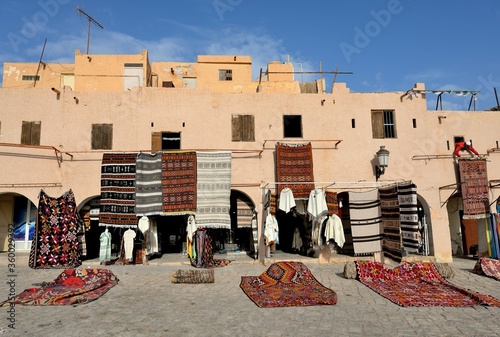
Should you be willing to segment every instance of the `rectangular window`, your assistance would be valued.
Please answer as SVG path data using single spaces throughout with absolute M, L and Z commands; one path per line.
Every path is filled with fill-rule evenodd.
M 232 115 L 232 141 L 246 141 L 250 142 L 255 141 L 255 123 L 253 115 Z
M 25 81 L 36 81 L 34 80 L 38 81 L 40 80 L 40 76 L 38 75 L 22 75 L 22 80 Z
M 113 128 L 113 124 L 92 124 L 91 145 L 93 150 L 108 150 L 112 149 Z
M 219 69 L 219 81 L 232 81 L 232 70 L 230 69 Z
M 394 111 L 395 110 L 372 110 L 372 132 L 373 138 L 381 139 L 386 138 L 397 138 Z
M 162 83 L 162 87 L 167 88 L 173 88 L 175 87 L 173 82 L 171 81 L 163 81 Z
M 181 149 L 181 132 L 152 132 L 152 139 L 151 137 L 152 144 L 151 148 L 152 152 L 155 152 L 163 150 L 174 150 Z
M 298 138 L 302 137 L 302 128 L 301 115 L 285 115 L 283 116 L 284 128 L 284 137 L 287 138 Z
M 21 144 L 26 145 L 40 145 L 41 125 L 41 121 L 24 121 L 23 120 L 22 125 Z

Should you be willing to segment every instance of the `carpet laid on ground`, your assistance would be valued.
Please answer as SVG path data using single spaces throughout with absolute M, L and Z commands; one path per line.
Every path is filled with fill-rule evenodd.
M 491 277 L 497 280 L 500 280 L 500 261 L 496 259 L 481 257 L 476 263 L 473 269 L 473 272 L 480 275 L 484 275 L 490 277 Z
M 0 306 L 9 306 L 12 302 L 16 305 L 67 305 L 84 304 L 95 300 L 99 298 L 118 283 L 118 278 L 110 271 L 106 269 L 92 269 L 68 269 L 64 271 L 53 281 L 49 282 L 38 288 L 30 288 L 25 290 L 14 298 L 0 303 Z
M 381 263 L 372 261 L 355 261 L 358 275 L 359 281 L 382 296 L 395 303 L 403 307 L 420 306 L 440 306 L 451 307 L 474 306 L 478 305 L 500 307 L 500 300 L 488 295 L 478 293 L 455 285 L 445 280 L 439 273 L 434 265 L 426 262 L 404 263 L 393 269 L 390 269 Z
M 335 305 L 337 302 L 337 296 L 335 292 L 319 283 L 304 264 L 300 262 L 287 261 L 274 263 L 264 272 L 259 276 L 242 276 L 240 286 L 246 295 L 259 307 L 264 308 L 279 307 L 302 306 L 327 305 Z

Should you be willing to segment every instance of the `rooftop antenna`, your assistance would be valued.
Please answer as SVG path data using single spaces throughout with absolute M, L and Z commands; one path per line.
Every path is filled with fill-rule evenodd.
M 90 27 L 91 22 L 95 24 L 98 27 L 102 29 L 104 28 L 103 26 L 81 8 L 77 7 L 78 12 L 83 15 L 88 19 L 88 32 L 87 45 L 86 54 L 90 53 L 89 52 L 90 33 Z
M 41 54 L 37 70 L 34 81 L 33 86 L 34 88 L 36 85 L 36 84 L 40 68 L 40 65 L 43 65 L 44 70 L 46 65 L 42 60 L 47 41 L 47 37 L 44 42 L 44 43 Z

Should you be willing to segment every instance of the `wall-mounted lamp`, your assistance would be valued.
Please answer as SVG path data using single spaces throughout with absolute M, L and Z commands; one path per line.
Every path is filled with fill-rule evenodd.
M 385 169 L 388 165 L 389 157 L 390 152 L 386 149 L 384 145 L 382 145 L 378 151 L 376 153 L 379 165 L 376 165 L 375 168 L 376 181 L 385 173 Z
M 87 56 L 88 62 L 91 62 L 92 60 L 93 59 L 89 56 Z
M 76 96 L 74 97 L 73 97 L 75 101 L 76 104 L 80 103 L 79 102 L 79 100 Z
M 53 87 L 50 89 L 53 91 L 58 95 L 60 95 L 60 91 L 57 89 Z
M 326 99 L 322 99 L 321 101 L 321 105 L 324 106 L 325 100 Z

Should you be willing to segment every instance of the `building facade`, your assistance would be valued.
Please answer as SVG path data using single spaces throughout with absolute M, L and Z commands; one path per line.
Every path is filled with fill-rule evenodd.
M 477 236 L 480 221 L 464 221 L 457 162 L 453 155 L 455 141 L 471 139 L 474 147 L 486 161 L 489 208 L 499 195 L 496 184 L 500 176 L 500 152 L 496 127 L 500 121 L 500 115 L 494 111 L 427 111 L 427 92 L 422 82 L 399 92 L 351 92 L 346 83 L 336 82 L 329 91 L 321 78 L 308 84 L 296 81 L 292 64 L 271 61 L 258 79 L 252 79 L 252 61 L 250 56 L 199 55 L 197 62 L 149 62 L 147 51 L 130 55 L 86 55 L 76 50 L 74 64 L 56 64 L 4 63 L 3 87 L 0 91 L 0 136 L 2 171 L 0 183 L 0 250 L 6 250 L 10 224 L 34 222 L 38 195 L 42 189 L 50 195 L 57 196 L 71 189 L 74 193 L 80 210 L 96 210 L 101 192 L 101 165 L 104 152 L 151 152 L 165 150 L 230 151 L 232 156 L 231 175 L 231 195 L 244 201 L 257 213 L 259 256 L 264 256 L 263 223 L 263 193 L 267 187 L 276 192 L 276 172 L 275 147 L 278 142 L 294 144 L 310 143 L 312 147 L 315 186 L 341 193 L 368 189 L 410 180 L 417 186 L 418 200 L 428 228 L 428 253 L 438 261 L 447 262 L 455 255 L 470 254 L 471 243 L 479 243 L 479 250 L 485 250 Z M 390 151 L 389 164 L 377 180 L 375 174 L 378 165 L 376 153 L 383 146 Z M 28 230 L 17 242 L 16 249 L 29 249 L 30 240 Z

